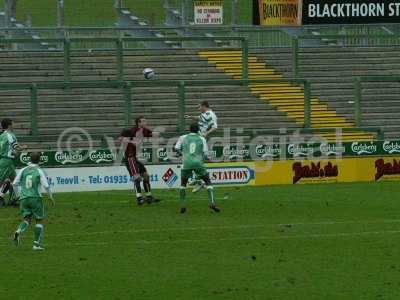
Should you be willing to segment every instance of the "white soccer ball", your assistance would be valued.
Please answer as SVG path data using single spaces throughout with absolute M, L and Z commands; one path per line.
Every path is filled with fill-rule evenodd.
M 155 73 L 153 69 L 149 68 L 145 68 L 143 71 L 143 76 L 144 74 L 145 79 L 150 79 L 154 77 Z

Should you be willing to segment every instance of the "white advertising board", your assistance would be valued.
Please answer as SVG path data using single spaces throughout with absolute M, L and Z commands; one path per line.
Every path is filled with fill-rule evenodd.
M 194 0 L 194 18 L 195 24 L 200 25 L 219 25 L 223 24 L 223 4 L 222 0 Z
M 68 168 L 48 168 L 44 170 L 49 179 L 53 192 L 73 192 L 92 191 L 115 190 L 129 190 L 133 189 L 133 184 L 125 166 L 108 166 L 106 167 L 90 167 Z M 215 164 L 207 168 L 214 185 L 242 185 L 253 184 L 255 175 L 252 167 L 245 164 L 232 164 L 228 165 L 224 164 Z M 181 170 L 179 165 L 148 165 L 146 167 L 149 173 L 152 186 L 153 189 L 160 189 L 179 188 L 181 179 L 180 176 Z

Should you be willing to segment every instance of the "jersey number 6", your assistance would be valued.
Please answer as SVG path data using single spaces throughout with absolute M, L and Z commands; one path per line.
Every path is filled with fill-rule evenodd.
M 26 180 L 25 185 L 27 189 L 31 189 L 32 187 L 32 176 L 30 175 L 29 174 L 26 178 Z

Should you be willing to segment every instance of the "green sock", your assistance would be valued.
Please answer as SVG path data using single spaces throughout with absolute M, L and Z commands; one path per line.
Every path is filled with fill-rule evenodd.
M 212 205 L 215 205 L 215 203 L 214 190 L 212 186 L 208 186 L 207 189 L 209 200 Z
M 43 236 L 43 234 L 44 228 L 42 224 L 37 224 L 35 225 L 34 234 L 34 244 L 38 246 L 42 244 Z
M 186 189 L 185 187 L 181 187 L 180 192 L 180 201 L 181 207 L 185 207 L 186 205 Z
M 28 222 L 24 220 L 24 221 L 20 223 L 16 231 L 17 232 L 20 234 L 24 233 L 27 229 L 29 226 L 29 222 Z

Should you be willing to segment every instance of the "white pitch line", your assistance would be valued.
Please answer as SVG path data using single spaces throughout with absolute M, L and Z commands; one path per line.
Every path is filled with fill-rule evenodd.
M 381 224 L 400 223 L 400 219 L 391 219 L 386 220 L 358 221 L 332 221 L 310 222 L 277 223 L 263 224 L 236 225 L 232 226 L 207 226 L 185 227 L 156 228 L 146 228 L 127 230 L 114 230 L 91 232 L 79 232 L 60 234 L 49 234 L 45 237 L 63 237 L 86 236 L 100 235 L 119 234 L 142 233 L 174 232 L 174 231 L 178 232 L 212 230 L 216 231 L 221 230 L 230 230 L 247 229 L 258 228 L 277 227 L 300 226 L 315 226 L 334 225 L 357 224 Z M 7 238 L 0 238 L 0 240 L 7 240 Z
M 92 200 L 88 200 L 86 201 L 79 201 L 73 202 L 75 201 L 67 202 L 57 202 L 55 207 L 60 206 L 68 205 L 69 206 L 87 204 L 100 204 L 98 203 L 105 204 L 128 204 L 132 202 L 134 202 L 134 200 L 130 201 L 131 200 L 104 200 L 98 201 Z M 136 202 L 135 203 L 136 205 Z
M 190 243 L 195 242 L 199 243 L 208 242 L 233 241 L 256 240 L 274 240 L 297 239 L 321 238 L 344 237 L 348 237 L 370 235 L 398 234 L 400 234 L 400 230 L 395 231 L 374 231 L 364 232 L 342 233 L 320 234 L 309 234 L 297 235 L 277 236 L 274 237 L 270 236 L 266 236 L 244 237 L 240 237 L 213 239 L 189 239 L 167 240 L 163 240 L 159 241 L 155 240 L 141 240 L 129 242 L 126 242 L 126 244 L 134 243 L 141 244 L 156 244 L 163 243 L 161 244 L 176 243 Z M 98 243 L 102 245 L 116 244 L 111 242 L 93 242 L 94 246 Z M 91 241 L 86 243 L 80 243 L 72 244 L 79 246 L 92 245 Z
M 396 220 L 391 220 L 369 221 L 334 221 L 312 222 L 287 223 L 265 224 L 244 225 L 222 226 L 206 226 L 190 227 L 150 228 L 135 229 L 124 231 L 108 231 L 90 232 L 84 233 L 86 232 L 63 234 L 47 235 L 50 237 L 63 237 L 70 236 L 93 235 L 102 235 L 124 233 L 122 234 L 133 233 L 149 233 L 181 231 L 191 231 L 214 230 L 226 230 L 260 228 L 272 227 L 293 226 L 312 226 L 329 225 L 352 224 L 368 224 L 391 223 L 400 223 L 400 219 Z
M 72 205 L 91 204 L 131 204 L 136 207 L 136 199 L 132 198 L 131 199 L 121 200 L 114 200 L 110 199 L 97 201 L 97 200 L 78 201 L 74 202 L 59 202 L 58 201 L 57 206 L 62 205 L 60 206 L 68 205 L 68 206 Z M 166 198 L 168 199 L 163 198 L 160 203 L 169 202 L 174 202 L 178 203 L 179 201 L 178 196 L 170 199 Z M 194 199 L 190 199 L 190 202 L 197 201 L 208 201 L 208 198 L 200 196 L 201 197 L 197 197 Z M 227 199 L 220 198 L 216 199 L 221 201 Z M 150 205 L 158 205 L 158 203 L 154 203 Z
M 114 200 L 111 198 L 106 198 L 100 201 L 96 200 L 74 200 L 66 202 L 57 202 L 56 206 L 66 206 L 86 204 L 104 204 L 102 203 L 111 204 L 131 204 L 136 205 L 136 201 L 134 197 L 134 193 L 130 191 L 126 191 L 126 193 L 112 192 L 106 192 L 108 191 L 99 193 L 102 196 L 109 196 L 130 197 L 125 200 Z M 200 192 L 196 194 L 189 193 L 188 196 L 190 202 L 199 201 L 209 201 L 208 197 Z M 217 201 L 238 200 L 238 197 L 233 196 L 229 193 L 222 192 L 220 196 L 217 192 Z M 161 203 L 166 202 L 179 202 L 177 191 L 175 196 L 167 195 L 172 197 L 163 198 Z M 294 201 L 291 199 L 282 199 L 278 200 L 274 199 L 272 201 Z M 310 201 L 311 197 L 310 199 L 303 199 L 300 201 Z M 56 202 L 57 200 L 57 194 L 55 194 Z M 97 193 L 95 192 L 86 192 L 89 193 Z M 258 201 L 265 201 L 263 199 Z
M 358 236 L 400 234 L 400 230 L 392 231 L 374 231 L 360 232 L 342 233 L 320 234 L 306 234 L 298 235 L 276 236 L 264 236 L 244 237 L 240 237 L 213 239 L 189 239 L 167 240 L 139 240 L 135 241 L 113 242 L 101 241 L 103 242 L 90 242 L 68 243 L 62 244 L 58 243 L 54 247 L 50 242 L 49 247 L 54 248 L 72 246 L 78 247 L 83 246 L 104 246 L 113 245 L 148 244 L 169 244 L 192 243 L 226 242 L 235 241 L 243 241 L 266 240 L 276 240 L 299 239 L 326 238 L 349 237 L 354 237 Z M 10 245 L 6 244 L 0 244 L 0 247 L 10 247 Z
M 110 198 L 107 198 L 99 201 L 95 200 L 78 201 L 74 202 L 75 201 L 67 202 L 58 202 L 61 204 L 68 204 L 93 203 L 95 204 L 104 202 L 109 203 L 136 203 L 135 194 L 130 191 L 125 192 L 127 193 L 111 192 L 104 192 L 99 194 L 102 196 L 112 196 L 125 197 L 129 197 L 129 199 L 123 200 L 114 200 Z M 188 193 L 188 197 L 190 198 L 190 201 L 203 200 L 209 200 L 206 194 L 200 192 L 195 194 L 192 193 Z M 179 195 L 177 189 L 175 195 L 171 194 L 167 195 L 172 197 L 162 198 L 162 202 L 179 202 Z M 230 193 L 224 193 L 224 192 L 219 195 L 217 194 L 217 200 L 228 200 L 223 197 L 228 196 L 230 200 Z M 57 194 L 54 195 L 57 197 Z M 192 197 L 189 196 L 192 195 Z

